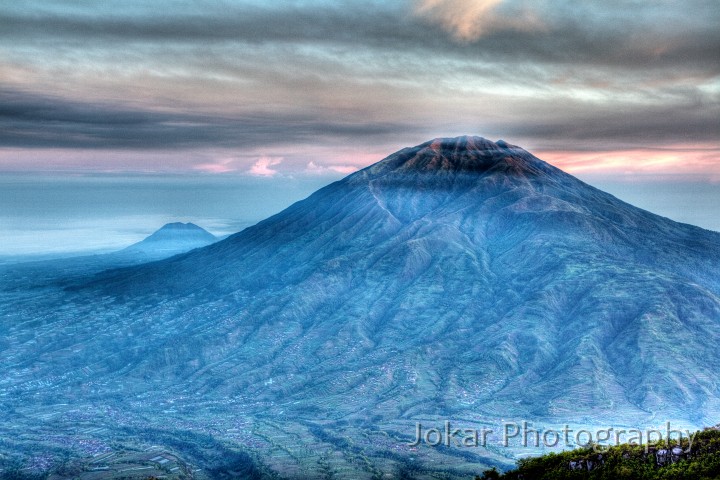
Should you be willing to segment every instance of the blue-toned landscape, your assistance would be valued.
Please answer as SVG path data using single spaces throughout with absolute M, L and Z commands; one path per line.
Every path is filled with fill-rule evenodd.
M 716 0 L 678 2 L 506 0 L 278 0 L 174 0 L 107 2 L 91 0 L 29 0 L 0 4 L 0 480 L 202 480 L 229 479 L 452 480 L 691 480 L 720 478 L 720 31 Z
M 134 463 L 164 455 L 184 474 L 197 467 L 196 478 L 285 476 L 303 478 L 331 472 L 349 478 L 370 478 L 385 474 L 429 479 L 438 474 L 463 476 L 491 467 L 511 467 L 516 451 L 491 444 L 471 449 L 411 447 L 417 424 L 440 425 L 446 418 L 467 428 L 495 428 L 491 438 L 499 437 L 502 419 L 524 419 L 547 428 L 568 423 L 588 429 L 611 425 L 648 428 L 669 420 L 678 428 L 700 428 L 720 417 L 720 398 L 715 373 L 720 366 L 716 348 L 720 333 L 720 234 L 650 214 L 577 180 L 516 146 L 475 137 L 436 139 L 397 153 L 324 188 L 278 214 L 221 241 L 193 224 L 169 224 L 143 241 L 114 254 L 6 266 L 3 272 L 3 457 L 56 465 L 69 458 L 71 475 L 93 466 L 112 469 L 131 451 Z M 149 264 L 147 259 L 175 253 L 177 248 L 191 251 Z

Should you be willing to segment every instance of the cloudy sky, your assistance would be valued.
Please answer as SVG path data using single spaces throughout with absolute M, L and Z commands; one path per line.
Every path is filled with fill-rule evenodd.
M 460 0 L 350 1 L 160 0 L 156 1 L 20 0 L 0 4 L 0 171 L 184 172 L 243 172 L 260 176 L 298 172 L 345 173 L 375 161 L 404 146 L 418 144 L 432 137 L 476 134 L 520 145 L 574 173 L 669 175 L 720 180 L 720 11 L 715 0 L 606 0 L 602 2 L 569 0 Z

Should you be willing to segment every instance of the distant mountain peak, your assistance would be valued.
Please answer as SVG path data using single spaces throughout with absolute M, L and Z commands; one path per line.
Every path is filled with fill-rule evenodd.
M 188 230 L 192 230 L 207 231 L 193 223 L 171 222 L 173 223 L 168 223 L 162 226 L 158 231 L 162 231 L 169 230 L 167 231 Z
M 204 239 L 208 241 L 213 241 L 217 239 L 204 229 L 193 223 L 188 223 L 174 222 L 166 224 L 149 236 L 143 241 L 154 241 L 175 240 L 192 238 L 193 240 L 198 239 Z
M 166 224 L 142 241 L 132 245 L 124 250 L 124 252 L 133 253 L 131 252 L 155 255 L 161 255 L 165 256 L 173 254 L 182 253 L 190 250 L 208 245 L 217 241 L 216 237 L 204 229 L 195 224 L 191 223 L 174 222 Z

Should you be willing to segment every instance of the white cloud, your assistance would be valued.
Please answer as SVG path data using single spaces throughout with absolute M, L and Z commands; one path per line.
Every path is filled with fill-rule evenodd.
M 321 174 L 331 172 L 335 172 L 345 174 L 350 174 L 358 170 L 358 167 L 351 165 L 329 165 L 325 166 L 316 164 L 314 161 L 310 161 L 306 167 L 306 171 L 310 173 Z
M 283 161 L 283 157 L 277 157 L 261 156 L 249 170 L 249 174 L 250 173 L 254 175 L 265 176 L 272 176 L 278 173 L 276 169 L 270 168 L 273 166 L 278 165 Z

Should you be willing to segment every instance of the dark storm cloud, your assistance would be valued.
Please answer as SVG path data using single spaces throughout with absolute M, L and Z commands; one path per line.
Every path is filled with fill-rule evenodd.
M 317 116 L 270 113 L 260 112 L 234 116 L 204 115 L 180 112 L 176 113 L 124 108 L 108 103 L 75 102 L 55 97 L 14 90 L 0 90 L 0 145 L 14 147 L 105 149 L 170 149 L 216 147 L 251 147 L 298 142 L 319 141 L 328 137 L 337 139 L 361 137 L 366 138 L 383 138 L 412 131 L 412 126 L 373 122 L 361 123 L 339 120 L 331 121 Z
M 370 121 L 366 122 L 349 121 L 341 122 L 327 114 L 299 115 L 262 112 L 231 116 L 209 115 L 124 108 L 114 104 L 97 102 L 76 102 L 50 96 L 6 89 L 0 91 L 0 144 L 13 147 L 100 149 L 171 149 L 217 147 L 233 148 L 320 142 L 324 139 L 352 141 L 359 139 L 387 140 L 397 136 L 418 134 L 423 131 L 416 125 Z M 498 128 L 508 137 L 533 138 L 557 142 L 578 140 L 662 142 L 670 137 L 676 141 L 703 142 L 716 140 L 720 124 L 720 108 L 716 105 L 701 109 L 690 107 L 636 107 L 619 111 L 597 109 L 588 114 L 589 108 L 569 103 L 556 105 L 553 112 L 542 112 L 542 105 L 530 105 L 525 108 L 534 113 L 522 122 L 510 121 Z
M 655 7 L 651 2 L 603 2 L 600 13 L 577 2 L 556 2 L 548 5 L 542 28 L 525 31 L 508 29 L 495 31 L 470 41 L 458 41 L 427 19 L 412 15 L 408 8 L 359 5 L 348 2 L 326 5 L 303 5 L 266 7 L 248 6 L 198 11 L 186 8 L 171 9 L 161 15 L 127 15 L 120 9 L 94 14 L 65 14 L 59 11 L 29 13 L 20 11 L 0 12 L 0 40 L 39 46 L 60 42 L 79 43 L 94 48 L 111 48 L 121 43 L 129 46 L 156 45 L 174 46 L 225 43 L 265 45 L 270 44 L 316 45 L 361 48 L 420 55 L 460 56 L 466 59 L 602 65 L 633 69 L 675 67 L 682 66 L 715 73 L 720 72 L 720 31 L 717 27 L 720 17 L 716 3 L 699 0 Z M 684 22 L 678 20 L 678 16 L 692 20 Z
M 637 143 L 658 145 L 675 142 L 702 143 L 717 141 L 720 130 L 720 103 L 701 105 L 690 101 L 674 105 L 623 105 L 619 103 L 610 108 L 596 105 L 584 107 L 567 102 L 558 102 L 551 111 L 540 105 L 528 106 L 528 111 L 536 112 L 520 123 L 508 122 L 502 130 L 519 137 L 547 140 L 559 145 L 563 142 L 583 141 L 595 149 L 602 144 L 590 142 L 604 142 L 606 148 L 616 147 L 618 143 L 630 144 Z
M 462 9 L 484 0 L 432 0 L 433 10 L 418 9 L 430 0 L 395 2 L 274 2 L 167 2 L 46 2 L 29 0 L 0 6 L 0 146 L 81 149 L 173 149 L 310 145 L 397 143 L 450 133 L 475 133 L 570 144 L 649 142 L 717 142 L 720 87 L 720 11 L 715 0 L 691 0 L 686 2 L 525 0 L 499 0 L 486 29 L 461 38 L 444 19 L 444 9 L 464 23 L 480 20 Z

